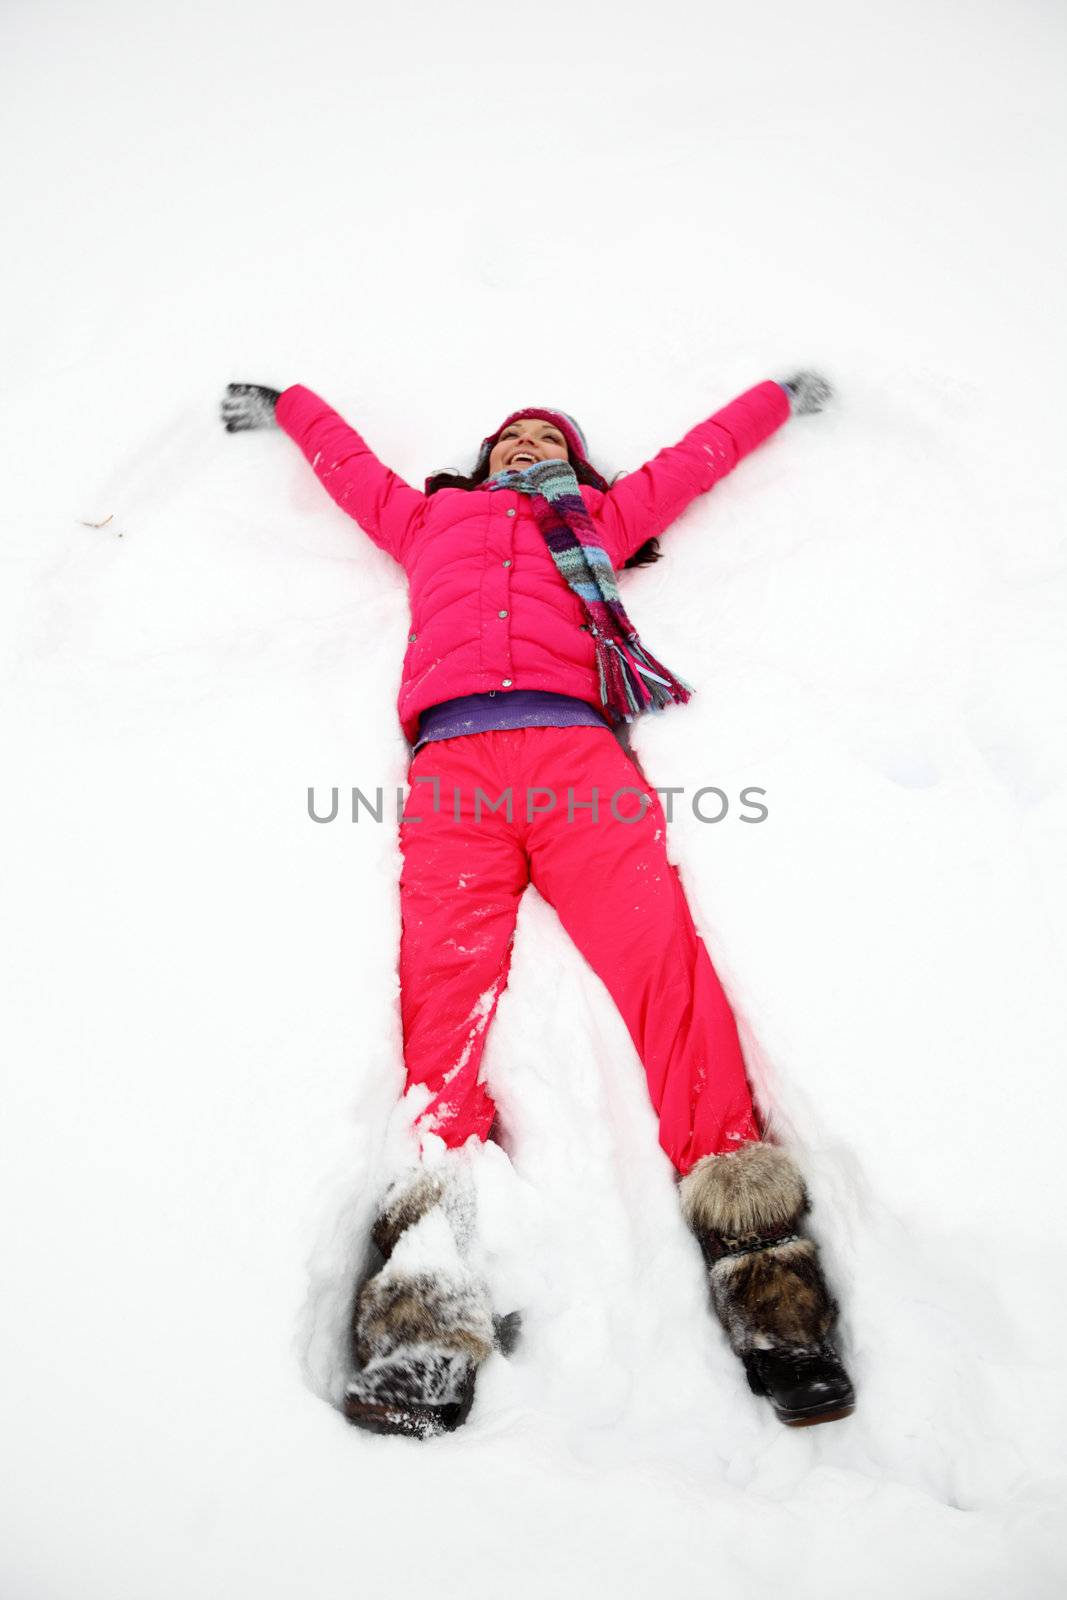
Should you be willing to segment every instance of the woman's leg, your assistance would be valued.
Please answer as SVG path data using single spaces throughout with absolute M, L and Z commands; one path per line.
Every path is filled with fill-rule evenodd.
M 681 1174 L 682 1210 L 704 1251 L 714 1306 L 755 1392 L 768 1396 L 781 1420 L 797 1427 L 846 1417 L 854 1407 L 853 1387 L 830 1338 L 838 1309 L 823 1275 L 815 1243 L 801 1231 L 808 1200 L 802 1177 L 786 1151 L 760 1142 L 733 1017 L 708 955 L 694 927 L 676 869 L 666 860 L 664 816 L 643 776 L 610 736 L 543 742 L 540 783 L 563 789 L 565 807 L 547 812 L 528 837 L 532 882 L 557 909 L 561 920 L 616 1000 L 645 1065 L 663 1146 Z M 578 808 L 598 789 L 598 814 Z M 637 791 L 617 799 L 618 821 L 610 797 L 628 786 Z M 653 797 L 646 809 L 639 796 Z
M 424 1085 L 432 1097 L 419 1123 L 440 1136 L 449 1147 L 460 1147 L 471 1134 L 486 1138 L 496 1109 L 479 1074 L 486 1033 L 507 979 L 519 900 L 528 880 L 526 856 L 514 825 L 503 808 L 493 812 L 486 801 L 474 806 L 477 789 L 494 800 L 504 780 L 502 734 L 483 733 L 429 743 L 416 754 L 409 773 L 410 789 L 400 833 L 402 851 L 400 981 L 407 1086 Z
M 500 752 L 491 733 L 431 743 L 420 750 L 409 768 L 410 790 L 401 827 L 401 1004 L 408 1087 L 423 1085 L 431 1095 L 418 1126 L 439 1135 L 449 1149 L 420 1151 L 416 1165 L 383 1198 L 372 1237 L 383 1262 L 358 1290 L 352 1313 L 353 1370 L 343 1404 L 348 1420 L 368 1430 L 428 1437 L 461 1425 L 472 1402 L 477 1371 L 495 1344 L 494 1322 L 488 1287 L 477 1264 L 475 1200 L 465 1142 L 472 1134 L 486 1138 L 495 1112 L 479 1073 L 486 1032 L 506 979 L 519 899 L 527 881 L 525 854 L 506 815 L 472 805 L 476 788 L 493 794 Z
M 538 729 L 537 782 L 557 795 L 556 806 L 535 818 L 527 834 L 531 879 L 614 998 L 643 1062 L 654 1107 L 660 1116 L 660 1142 L 681 1174 L 706 1155 L 738 1149 L 743 1142 L 759 1138 L 734 1017 L 705 946 L 695 928 L 678 872 L 666 856 L 666 821 L 656 795 L 610 733 L 596 730 Z M 596 813 L 591 809 L 594 789 L 598 792 Z

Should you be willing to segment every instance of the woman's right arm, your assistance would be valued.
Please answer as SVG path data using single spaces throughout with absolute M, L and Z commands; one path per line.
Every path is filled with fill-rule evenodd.
M 230 384 L 222 405 L 222 417 L 228 432 L 277 424 L 299 445 L 327 491 L 339 506 L 356 520 L 374 543 L 401 562 L 408 535 L 427 497 L 408 484 L 378 459 L 357 431 L 316 394 L 298 384 L 281 392 L 256 385 Z

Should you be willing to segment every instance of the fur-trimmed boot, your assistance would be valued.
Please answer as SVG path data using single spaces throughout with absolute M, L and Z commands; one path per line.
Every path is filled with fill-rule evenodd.
M 680 1195 L 684 1216 L 698 1238 L 707 1263 L 714 1307 L 735 1352 L 742 1358 L 752 1391 L 768 1396 L 779 1418 L 791 1426 L 802 1426 L 846 1417 L 854 1408 L 854 1389 L 829 1337 L 838 1311 L 820 1268 L 815 1243 L 797 1230 L 810 1205 L 802 1177 L 786 1152 L 770 1144 L 750 1142 L 733 1152 L 703 1158 L 681 1182 Z
M 488 1288 L 469 1263 L 474 1221 L 474 1199 L 469 1173 L 451 1156 L 439 1167 L 399 1181 L 387 1194 L 371 1236 L 384 1264 L 364 1282 L 355 1299 L 352 1326 L 353 1352 L 358 1368 L 347 1385 L 343 1411 L 350 1422 L 373 1431 L 426 1438 L 458 1428 L 472 1405 L 477 1369 L 494 1347 L 494 1324 Z

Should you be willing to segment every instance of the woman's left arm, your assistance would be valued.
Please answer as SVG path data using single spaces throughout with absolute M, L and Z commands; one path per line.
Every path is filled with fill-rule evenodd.
M 793 413 L 821 410 L 833 392 L 826 380 L 811 372 L 801 372 L 782 382 L 767 381 L 752 388 L 688 432 L 678 444 L 664 449 L 640 469 L 623 477 L 605 496 L 597 515 L 613 565 L 620 567 L 645 541 L 662 533 L 698 495 L 706 492 L 786 422 Z

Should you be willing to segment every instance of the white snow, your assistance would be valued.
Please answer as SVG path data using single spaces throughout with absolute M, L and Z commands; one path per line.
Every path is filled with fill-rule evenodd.
M 1067 566 L 1062 531 L 1064 12 L 1047 4 L 700 4 L 410 8 L 238 1 L 217 6 L 9 6 L 3 23 L 4 273 L 4 886 L 3 1435 L 7 1460 L 0 1580 L 4 1600 L 539 1595 L 1051 1598 L 1064 1584 L 1063 1195 Z M 429 1446 L 356 1433 L 328 1406 L 349 1290 L 395 1130 L 400 1068 L 395 819 L 312 823 L 306 793 L 403 785 L 406 752 L 392 708 L 409 622 L 401 573 L 329 500 L 283 435 L 225 435 L 216 412 L 225 382 L 306 383 L 328 397 L 407 478 L 470 461 L 485 432 L 527 400 L 571 410 L 604 470 L 632 468 L 750 383 L 802 366 L 825 369 L 840 391 L 833 411 L 793 423 L 669 531 L 664 562 L 625 579 L 640 631 L 700 692 L 636 736 L 650 783 L 722 788 L 732 807 L 717 825 L 676 801 L 670 844 L 740 1017 L 757 1087 L 802 1153 L 861 1398 L 848 1423 L 787 1431 L 748 1392 L 711 1316 L 631 1045 L 611 1002 L 531 891 L 485 1060 L 509 1139 L 478 1163 L 482 1234 L 498 1298 L 525 1311 L 522 1345 L 486 1365 L 469 1426 Z M 736 796 L 764 788 L 767 821 L 743 825 Z

